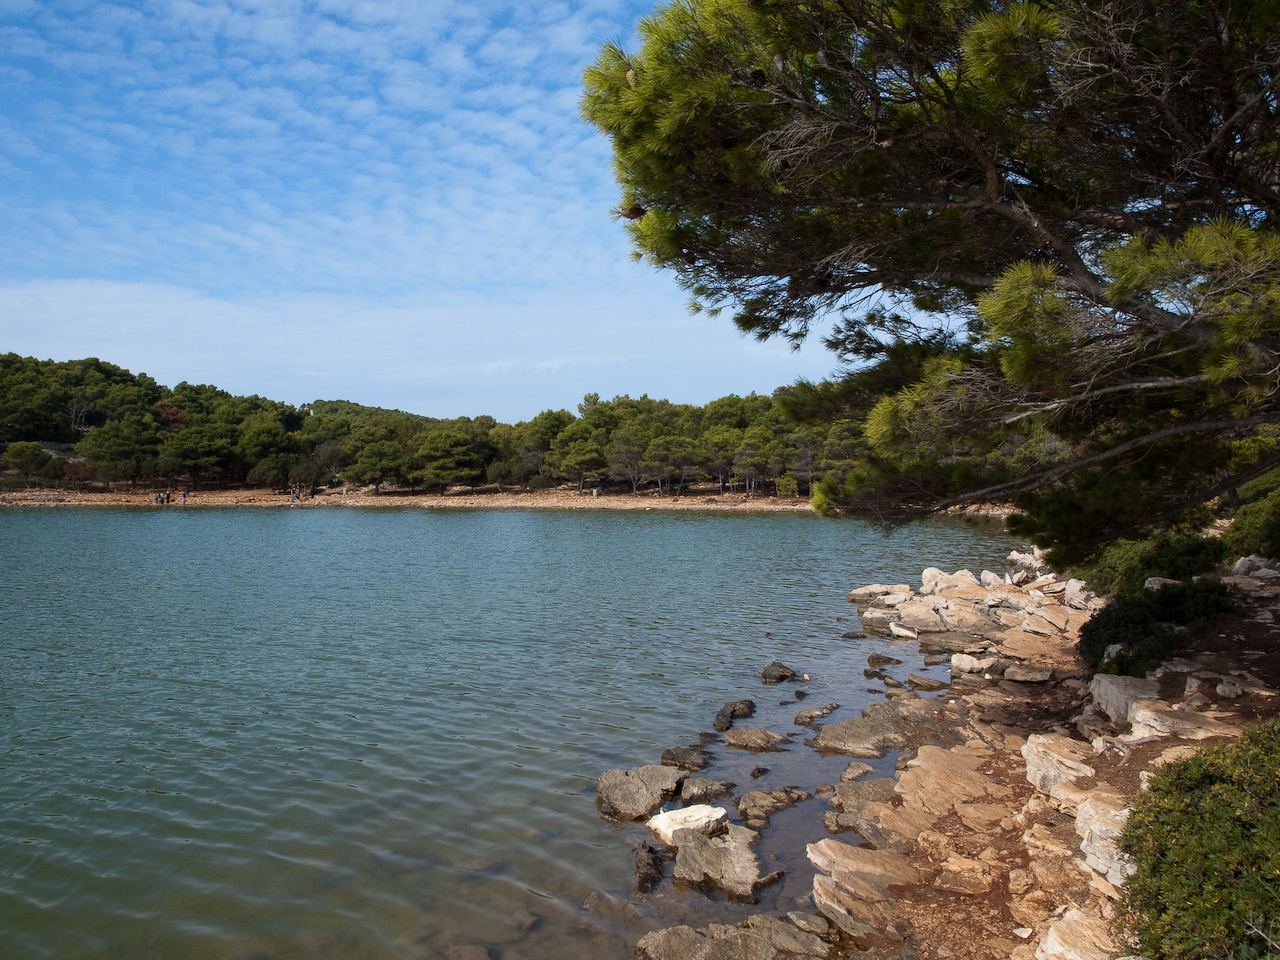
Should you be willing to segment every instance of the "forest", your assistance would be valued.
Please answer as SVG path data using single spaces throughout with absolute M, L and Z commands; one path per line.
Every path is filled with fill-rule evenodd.
M 545 410 L 521 423 L 507 424 L 487 415 L 442 419 L 337 400 L 319 400 L 299 406 L 255 396 L 236 396 L 215 386 L 182 382 L 171 388 L 97 358 L 60 362 L 8 355 L 0 356 L 0 440 L 8 484 L 89 488 L 113 485 L 303 487 L 349 485 L 436 490 L 484 484 L 533 489 L 572 484 L 579 490 L 606 483 L 628 491 L 678 495 L 692 482 L 718 481 L 721 489 L 763 495 L 808 496 L 819 479 L 849 469 L 858 453 L 857 435 L 838 423 L 797 424 L 784 415 L 790 388 L 780 388 L 771 395 L 726 396 L 698 406 L 642 397 L 586 395 L 576 411 Z

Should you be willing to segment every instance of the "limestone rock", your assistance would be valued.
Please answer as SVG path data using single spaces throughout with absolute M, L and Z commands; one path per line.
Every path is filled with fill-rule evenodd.
M 913 673 L 908 675 L 908 685 L 915 690 L 920 691 L 931 692 L 941 690 L 946 688 L 947 684 L 941 681 Z
M 888 623 L 889 635 L 901 639 L 914 640 L 918 639 L 919 634 L 919 630 L 914 627 L 908 626 L 896 621 L 892 621 Z
M 796 675 L 795 671 L 786 666 L 779 661 L 775 660 L 764 668 L 762 672 L 762 681 L 767 684 L 775 684 L 795 679 Z
M 988 657 L 979 659 L 964 653 L 955 653 L 951 659 L 951 673 L 954 675 L 967 673 L 976 674 L 985 674 L 996 666 L 998 659 L 994 657 Z
M 704 803 L 726 795 L 736 784 L 726 781 L 717 781 L 709 779 L 691 778 L 685 781 L 681 788 L 680 799 L 684 804 L 697 804 Z
M 839 704 L 834 702 L 819 708 L 810 708 L 804 709 L 798 712 L 794 720 L 795 725 L 800 726 L 805 726 L 811 724 L 818 719 L 828 715 L 839 708 Z
M 749 718 L 754 714 L 756 704 L 751 700 L 747 699 L 727 703 L 719 710 L 712 726 L 716 731 L 721 732 L 730 729 L 735 719 Z
M 841 774 L 841 781 L 849 782 L 857 780 L 874 771 L 872 766 L 861 761 L 854 760 L 850 762 L 846 768 Z
M 667 799 L 671 797 L 688 776 L 687 772 L 671 767 L 656 765 L 647 765 L 626 770 L 616 769 L 607 771 L 598 778 L 597 786 L 602 812 L 607 816 L 622 820 L 637 820 L 646 818 Z
M 1050 681 L 1054 672 L 1050 669 L 1044 669 L 1027 666 L 1020 664 L 1015 664 L 1004 671 L 1003 678 L 1010 681 L 1025 683 L 1038 683 Z
M 971 603 L 958 600 L 950 600 L 947 607 L 939 611 L 943 622 L 949 629 L 964 632 L 968 632 L 980 635 L 992 629 L 994 625 L 989 617 L 982 613 Z
M 1061 917 L 1051 922 L 1036 951 L 1036 960 L 1110 960 L 1118 955 L 1118 948 L 1111 936 L 1108 922 L 1078 909 L 1070 909 Z
M 988 865 L 980 861 L 956 856 L 952 856 L 943 863 L 942 868 L 933 885 L 936 889 L 970 895 L 974 895 L 989 892 L 993 884 L 993 877 Z
M 933 604 L 925 600 L 913 599 L 899 605 L 896 609 L 901 625 L 915 629 L 920 633 L 940 633 L 948 629 L 941 619 Z
M 761 828 L 767 825 L 769 817 L 774 813 L 810 798 L 811 794 L 794 787 L 790 787 L 771 791 L 750 791 L 737 800 L 737 807 L 746 824 L 754 828 L 758 821 Z
M 683 829 L 675 831 L 673 838 L 677 847 L 675 877 L 686 882 L 716 886 L 734 899 L 749 900 L 762 888 L 782 878 L 781 870 L 762 877 L 759 863 L 751 846 L 759 835 L 745 827 L 729 824 L 724 834 L 709 837 L 695 830 Z
M 1091 868 L 1104 876 L 1111 885 L 1120 886 L 1135 870 L 1133 864 L 1118 851 L 1116 843 L 1131 812 L 1119 795 L 1105 790 L 1095 790 L 1077 806 L 1076 831 L 1082 838 L 1080 850 L 1085 854 L 1086 862 Z
M 1057 734 L 1033 734 L 1021 749 L 1027 768 L 1027 780 L 1042 793 L 1048 795 L 1056 783 L 1093 776 L 1095 771 L 1086 761 L 1093 758 L 1092 749 L 1087 745 Z
M 726 732 L 725 738 L 729 745 L 754 752 L 767 751 L 777 749 L 779 744 L 789 742 L 787 737 L 781 734 L 760 728 L 732 730 Z
M 1134 677 L 1097 674 L 1090 683 L 1089 690 L 1095 705 L 1116 723 L 1123 724 L 1128 722 L 1130 706 L 1137 700 L 1147 700 L 1158 696 L 1159 686 L 1158 681 Z
M 884 610 L 870 609 L 861 613 L 862 626 L 867 632 L 883 636 L 890 635 L 890 624 L 899 620 L 900 616 L 896 610 Z
M 1161 700 L 1138 700 L 1131 705 L 1128 718 L 1132 726 L 1131 738 L 1138 739 L 1153 736 L 1174 736 L 1180 739 L 1199 740 L 1217 736 L 1238 736 L 1239 730 L 1211 718 L 1193 712 L 1178 710 Z
M 911 853 L 916 849 L 920 835 L 934 826 L 938 816 L 918 808 L 895 807 L 888 803 L 875 801 L 866 803 L 861 806 L 855 825 L 855 830 L 879 849 Z
M 895 721 L 898 716 L 898 705 L 884 701 L 879 701 L 870 705 L 861 716 L 850 718 L 842 723 L 822 726 L 812 744 L 821 752 L 842 753 L 853 757 L 876 758 L 883 756 L 888 749 L 905 745 L 905 739 L 896 728 Z
M 916 810 L 923 810 L 936 816 L 944 816 L 950 813 L 957 802 L 962 803 L 987 797 L 989 777 L 977 770 L 978 760 L 957 750 L 945 750 L 937 746 L 927 745 L 921 747 L 899 778 L 897 792 L 902 795 L 904 807 Z
M 674 834 L 676 830 L 691 829 L 709 835 L 721 832 L 728 823 L 728 812 L 722 807 L 716 807 L 705 804 L 695 805 L 664 812 L 649 819 L 646 824 L 661 842 L 668 845 L 674 845 Z
M 904 856 L 891 851 L 878 851 L 863 847 L 855 847 L 831 838 L 826 838 L 806 847 L 808 858 L 815 867 L 838 882 L 843 883 L 850 879 L 859 880 L 885 895 L 890 886 L 916 884 L 920 879 L 919 873 Z
M 863 806 L 871 802 L 885 802 L 894 798 L 897 782 L 892 778 L 874 778 L 841 783 L 836 785 L 834 794 L 829 801 L 833 807 L 850 814 L 860 814 Z
M 914 593 L 911 587 L 905 584 L 895 585 L 871 584 L 851 590 L 848 595 L 849 602 L 860 604 L 870 603 L 878 597 L 892 593 L 902 593 L 910 595 Z
M 684 770 L 691 771 L 701 770 L 709 764 L 711 759 L 710 754 L 700 746 L 696 745 L 685 747 L 669 748 L 663 752 L 661 759 L 663 765 L 678 767 Z

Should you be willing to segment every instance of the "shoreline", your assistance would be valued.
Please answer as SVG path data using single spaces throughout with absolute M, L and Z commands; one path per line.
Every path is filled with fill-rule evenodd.
M 156 491 L 81 492 L 36 489 L 0 492 L 0 507 L 128 507 L 169 510 L 247 507 L 302 509 L 337 508 L 387 509 L 391 508 L 521 510 L 600 510 L 747 513 L 815 513 L 808 497 L 780 498 L 701 490 L 679 497 L 660 496 L 652 492 L 637 494 L 611 492 L 603 495 L 581 495 L 567 490 L 466 492 L 440 494 L 397 491 L 379 494 L 338 491 L 324 492 L 295 501 L 287 494 L 265 490 L 197 490 L 189 494 L 187 505 L 182 505 L 180 492 L 171 492 L 172 502 L 162 505 L 154 503 Z
M 805 743 L 819 755 L 841 754 L 851 760 L 837 784 L 804 783 L 782 791 L 730 791 L 699 799 L 717 770 L 683 762 L 679 751 L 667 751 L 653 766 L 601 773 L 601 814 L 654 831 L 638 863 L 636 896 L 644 900 L 643 880 L 709 890 L 749 903 L 770 882 L 750 848 L 769 832 L 769 815 L 803 802 L 827 803 L 824 837 L 790 856 L 817 868 L 811 896 L 796 899 L 793 910 L 755 916 L 733 925 L 690 921 L 639 936 L 634 955 L 641 960 L 683 960 L 712 954 L 772 958 L 1012 958 L 1016 960 L 1113 960 L 1132 952 L 1111 933 L 1128 866 L 1114 844 L 1137 794 L 1154 769 L 1204 746 L 1228 743 L 1256 721 L 1280 713 L 1280 586 L 1249 575 L 1230 578 L 1251 598 L 1249 606 L 1218 625 L 1223 639 L 1169 663 L 1149 679 L 1091 675 L 1076 654 L 1079 627 L 1103 604 L 1079 582 L 1051 575 L 1016 586 L 992 575 L 929 569 L 919 585 L 875 585 L 850 591 L 868 633 L 919 643 L 921 654 L 950 664 L 950 684 L 933 685 L 893 658 L 872 652 L 867 676 L 884 682 L 882 696 L 849 721 L 808 724 L 818 735 Z M 663 838 L 648 817 L 670 810 L 695 810 L 708 821 Z M 736 718 L 720 737 L 737 748 L 775 735 Z M 719 877 L 710 863 L 736 845 L 735 863 Z M 633 781 L 648 780 L 652 792 L 631 810 Z M 861 760 L 899 757 L 887 777 Z

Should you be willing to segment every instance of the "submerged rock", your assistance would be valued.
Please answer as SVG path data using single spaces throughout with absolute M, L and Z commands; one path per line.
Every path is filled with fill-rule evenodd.
M 755 752 L 777 749 L 780 744 L 789 742 L 787 737 L 781 734 L 760 728 L 755 729 L 731 730 L 726 733 L 726 741 L 732 746 Z
M 597 782 L 600 807 L 604 815 L 621 820 L 637 820 L 646 818 L 676 791 L 688 776 L 687 772 L 672 767 L 657 765 L 647 765 L 626 770 L 616 769 L 607 771 L 601 775 Z
M 828 715 L 839 708 L 839 704 L 834 702 L 819 708 L 809 708 L 799 711 L 796 716 L 794 722 L 798 726 L 803 726 L 808 725 L 820 718 Z
M 765 684 L 774 684 L 792 680 L 796 678 L 796 672 L 787 667 L 779 661 L 775 660 L 762 670 L 762 679 Z
M 713 724 L 713 729 L 719 732 L 729 730 L 732 726 L 735 719 L 749 718 L 755 713 L 755 701 L 746 699 L 727 703 L 719 710 Z
M 663 752 L 661 759 L 663 765 L 676 767 L 690 771 L 696 771 L 705 768 L 711 761 L 711 755 L 699 745 L 691 745 L 686 747 L 669 748 Z
M 751 846 L 759 838 L 757 833 L 745 827 L 730 824 L 723 834 L 710 837 L 696 830 L 684 829 L 675 831 L 674 838 L 677 849 L 675 872 L 676 878 L 695 885 L 710 885 L 720 889 L 731 898 L 742 900 L 752 900 L 760 889 L 781 879 L 783 872 L 778 870 L 762 877 L 759 862 Z

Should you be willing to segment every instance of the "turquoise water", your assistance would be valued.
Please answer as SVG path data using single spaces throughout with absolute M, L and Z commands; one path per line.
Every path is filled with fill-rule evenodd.
M 923 566 L 998 568 L 1012 544 L 999 527 L 930 521 L 885 536 L 867 526 L 806 516 L 587 512 L 184 510 L 11 510 L 0 514 L 0 953 L 22 958 L 428 958 L 471 944 L 504 959 L 625 957 L 628 938 L 697 910 L 742 910 L 669 888 L 622 911 L 583 912 L 582 902 L 597 889 L 628 898 L 632 869 L 626 841 L 642 831 L 608 824 L 596 814 L 594 778 L 606 768 L 656 762 L 663 748 L 693 742 L 725 701 L 749 697 L 762 701 L 762 725 L 794 734 L 789 688 L 762 688 L 758 672 L 775 657 L 810 675 L 807 706 L 838 700 L 840 720 L 875 695 L 862 673 L 868 653 L 889 641 L 843 639 L 857 617 L 843 595 L 856 583 L 916 581 Z M 749 771 L 762 759 L 720 747 L 710 775 L 767 789 L 787 783 L 815 756 L 798 737 L 788 753 L 766 755 L 770 772 L 752 784 Z M 775 818 L 781 835 L 761 844 L 762 856 L 778 855 L 821 816 L 818 800 Z M 801 866 L 788 864 L 788 880 L 767 892 L 764 905 L 791 908 L 809 881 Z M 898 656 L 919 673 L 916 648 L 898 645 Z

